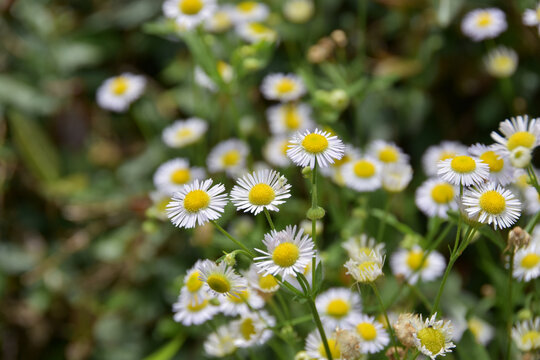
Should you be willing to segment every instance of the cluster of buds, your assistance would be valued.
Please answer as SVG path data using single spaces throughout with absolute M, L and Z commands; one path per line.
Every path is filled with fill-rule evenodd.
M 348 38 L 344 31 L 339 29 L 333 31 L 330 35 L 322 38 L 314 45 L 309 48 L 307 56 L 309 62 L 316 64 L 321 63 L 329 59 L 333 54 L 336 48 L 345 48 L 348 42 Z

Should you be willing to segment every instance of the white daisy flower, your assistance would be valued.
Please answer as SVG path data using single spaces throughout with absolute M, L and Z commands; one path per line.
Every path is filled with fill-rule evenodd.
M 202 299 L 209 299 L 209 294 L 204 286 L 204 282 L 200 278 L 201 275 L 198 269 L 202 264 L 202 260 L 198 260 L 191 268 L 187 270 L 187 274 L 184 278 L 184 282 L 181 290 L 181 294 L 188 297 L 192 300 L 199 301 Z
M 458 155 L 467 155 L 467 147 L 462 144 L 458 142 L 447 141 L 443 141 L 438 145 L 431 146 L 427 149 L 422 158 L 422 163 L 425 174 L 429 176 L 436 176 L 437 174 L 438 165 L 439 161 L 444 160 L 451 159 Z
M 389 142 L 381 140 L 375 140 L 369 144 L 367 150 L 367 154 L 378 160 L 381 164 L 386 165 L 396 163 L 404 163 L 408 162 L 408 155 L 405 154 L 402 149 L 392 142 Z
M 282 281 L 288 283 L 298 290 L 298 291 L 303 292 L 303 289 L 295 274 L 293 275 L 287 275 L 282 277 Z M 307 281 L 309 286 L 312 287 L 312 277 L 313 273 L 312 268 L 312 261 L 309 261 L 306 266 L 303 267 L 299 272 L 303 274 Z M 318 268 L 321 261 L 320 257 L 316 255 L 316 268 Z
M 385 247 L 385 243 L 377 243 L 375 239 L 370 237 L 365 234 L 361 234 L 356 236 L 351 237 L 346 241 L 342 243 L 342 247 L 347 251 L 349 257 L 353 259 L 359 258 L 360 254 L 369 255 L 372 250 L 379 253 L 384 253 Z
M 142 94 L 146 85 L 146 79 L 142 76 L 129 73 L 123 73 L 121 75 L 107 79 L 103 83 L 97 90 L 96 99 L 99 106 L 105 109 L 117 112 L 122 112 L 126 111 L 130 104 L 139 98 Z
M 178 120 L 163 130 L 162 137 L 164 143 L 168 146 L 174 148 L 181 148 L 194 143 L 201 139 L 204 134 L 206 133 L 208 126 L 207 122 L 199 118 L 192 117 L 185 120 Z
M 438 175 L 441 179 L 458 186 L 460 185 L 469 186 L 483 183 L 489 176 L 489 166 L 480 159 L 466 155 L 458 155 L 451 159 L 444 160 L 438 162 Z
M 147 214 L 161 220 L 168 220 L 166 209 L 167 206 L 171 200 L 171 194 L 158 190 L 152 192 L 150 192 L 149 196 L 152 201 L 153 205 L 149 210 Z
M 200 263 L 196 270 L 201 274 L 199 279 L 205 283 L 205 287 L 211 294 L 218 295 L 223 295 L 229 297 L 239 297 L 247 288 L 246 284 L 247 284 L 246 280 L 235 272 L 233 268 L 228 266 L 225 262 L 220 262 L 219 264 L 207 259 Z
M 242 314 L 241 318 L 231 323 L 235 333 L 239 334 L 238 338 L 235 341 L 235 345 L 241 348 L 264 345 L 272 336 L 274 332 L 268 328 L 275 326 L 276 322 L 274 317 L 270 315 L 265 311 L 261 310 L 256 313 L 252 312 L 249 312 Z
M 442 320 L 436 321 L 436 313 L 431 318 L 427 318 L 424 322 L 420 316 L 420 323 L 419 324 L 412 323 L 415 328 L 414 339 L 415 344 L 418 350 L 425 355 L 433 359 L 438 356 L 445 356 L 445 354 L 451 352 L 451 349 L 455 347 L 452 341 L 452 337 L 453 327 L 450 321 L 446 320 Z
M 470 153 L 481 160 L 489 166 L 489 175 L 488 180 L 497 184 L 506 185 L 510 183 L 514 180 L 514 174 L 515 170 L 511 165 L 507 157 L 506 157 L 499 151 L 498 151 L 496 146 L 486 146 L 482 144 L 475 144 L 468 148 Z
M 523 23 L 528 26 L 537 26 L 539 34 L 540 34 L 540 3 L 538 3 L 535 9 L 526 9 L 523 14 Z
M 233 23 L 232 14 L 232 6 L 228 5 L 223 5 L 218 7 L 216 11 L 204 22 L 204 27 L 208 32 L 215 33 L 222 33 L 228 30 L 232 27 Z
M 346 274 L 350 274 L 355 281 L 364 283 L 376 281 L 375 280 L 384 274 L 382 270 L 384 262 L 384 257 L 381 252 L 372 249 L 369 254 L 360 253 L 359 256 L 353 259 L 349 259 L 344 265 L 347 270 Z
M 266 114 L 269 125 L 270 133 L 277 135 L 286 134 L 303 130 L 312 129 L 315 125 L 311 116 L 312 110 L 310 106 L 304 103 L 285 103 L 272 106 L 267 109 Z
M 198 225 L 202 225 L 209 221 L 218 219 L 222 214 L 227 203 L 227 195 L 222 193 L 226 190 L 222 184 L 218 184 L 212 187 L 212 180 L 208 179 L 200 182 L 196 179 L 194 183 L 186 185 L 179 191 L 174 193 L 170 202 L 167 207 L 167 213 L 169 218 L 174 225 L 181 228 L 192 228 Z
M 331 329 L 340 328 L 349 328 L 355 325 L 360 318 L 362 309 L 360 296 L 356 293 L 347 288 L 332 288 L 318 295 L 315 300 L 316 306 L 321 318 L 321 320 L 325 325 Z
M 493 339 L 494 335 L 494 328 L 490 324 L 483 320 L 475 316 L 474 316 L 469 319 L 467 323 L 469 329 L 473 335 L 477 343 L 483 346 L 485 346 Z
M 263 149 L 263 154 L 267 162 L 274 166 L 281 167 L 287 167 L 292 164 L 290 159 L 287 156 L 287 151 L 290 144 L 289 141 L 289 137 L 285 135 L 271 137 L 265 145 Z
M 245 314 L 250 312 L 250 309 L 259 309 L 263 307 L 265 303 L 263 299 L 257 292 L 247 286 L 246 288 L 238 293 L 237 296 L 230 296 L 226 297 L 222 300 L 219 308 L 222 313 L 229 316 L 233 316 Z
M 519 323 L 514 327 L 512 329 L 512 337 L 517 346 L 520 351 L 525 352 L 540 350 L 540 317 L 536 317 L 536 318 L 523 321 Z
M 261 92 L 266 100 L 277 100 L 285 102 L 297 100 L 306 93 L 306 88 L 301 78 L 294 74 L 273 73 L 266 76 L 263 80 L 261 86 Z
M 383 166 L 381 174 L 381 180 L 382 188 L 386 191 L 391 193 L 395 193 L 402 192 L 408 185 L 412 179 L 413 173 L 412 167 L 406 163 L 393 163 Z
M 179 26 L 184 29 L 189 30 L 194 28 L 211 17 L 217 9 L 216 0 L 166 0 L 162 7 L 164 15 L 168 18 L 174 19 Z
M 206 174 L 203 168 L 196 167 L 190 168 L 188 159 L 176 158 L 161 164 L 154 174 L 153 178 L 154 184 L 158 190 L 171 194 L 182 189 L 185 185 L 193 183 L 196 180 L 203 180 Z
M 304 133 L 299 132 L 294 135 L 290 141 L 289 149 L 287 151 L 287 155 L 297 166 L 304 167 L 308 166 L 313 169 L 316 162 L 319 167 L 326 167 L 343 157 L 344 153 L 344 146 L 341 140 L 336 136 L 332 136 L 328 132 L 317 129 L 313 131 L 306 130 Z
M 274 230 L 264 235 L 263 243 L 266 247 L 266 251 L 255 248 L 255 250 L 264 255 L 254 259 L 260 273 L 285 276 L 290 275 L 296 277 L 296 272 L 302 272 L 308 263 L 312 262 L 312 257 L 315 255 L 314 244 L 311 238 L 303 233 L 301 229 L 297 232 L 297 226 L 287 226 L 285 230 L 279 231 Z
M 525 199 L 525 210 L 527 214 L 533 215 L 540 211 L 540 196 L 536 190 L 533 186 L 528 186 L 525 190 L 524 195 Z
M 219 311 L 219 307 L 212 305 L 208 296 L 201 296 L 194 298 L 183 292 L 178 298 L 177 302 L 173 303 L 174 321 L 182 323 L 184 326 L 199 325 L 213 318 Z
M 492 50 L 484 57 L 483 61 L 487 72 L 492 76 L 502 78 L 511 76 L 516 71 L 518 63 L 518 56 L 516 52 L 512 49 L 503 46 L 499 46 Z
M 515 252 L 514 258 L 513 277 L 521 281 L 527 282 L 540 276 L 540 243 L 532 241 L 528 246 L 520 248 Z
M 343 165 L 342 172 L 343 179 L 346 186 L 360 192 L 364 192 L 373 191 L 381 187 L 382 183 L 381 178 L 381 164 L 373 158 L 368 156 L 357 158 Z
M 331 164 L 327 167 L 320 168 L 321 173 L 325 176 L 331 177 L 334 182 L 340 186 L 344 186 L 345 184 L 342 171 L 343 167 L 346 163 L 350 162 L 360 157 L 361 155 L 360 151 L 349 144 L 344 144 L 344 156 L 340 159 L 336 159 L 333 164 Z
M 237 184 L 233 188 L 230 195 L 232 203 L 236 206 L 238 211 L 250 212 L 256 215 L 265 209 L 278 212 L 279 208 L 276 206 L 285 203 L 285 199 L 289 198 L 291 185 L 287 183 L 287 179 L 279 173 L 273 170 L 263 170 L 244 175 L 242 178 L 237 179 Z
M 270 294 L 276 292 L 280 286 L 278 282 L 274 276 L 269 274 L 265 275 L 259 273 L 256 264 L 252 263 L 248 270 L 245 274 L 248 284 L 255 289 L 261 292 Z
M 433 178 L 425 181 L 416 191 L 415 198 L 415 202 L 418 208 L 428 217 L 438 217 L 444 219 L 448 218 L 447 212 L 451 210 L 455 211 L 459 208 L 455 198 L 459 195 L 459 189 L 454 185 L 439 179 Z
M 223 325 L 218 328 L 216 332 L 211 333 L 206 340 L 203 345 L 205 351 L 209 356 L 216 357 L 224 357 L 232 354 L 236 351 L 237 347 L 235 344 L 236 339 L 238 339 L 238 335 L 231 323 Z
M 354 325 L 356 332 L 361 339 L 360 346 L 360 352 L 364 354 L 371 354 L 376 353 L 384 349 L 389 344 L 390 340 L 389 336 L 383 325 L 373 317 L 365 315 L 361 315 L 360 317 Z
M 242 23 L 236 26 L 236 31 L 240 38 L 250 43 L 267 42 L 274 43 L 277 39 L 277 32 L 271 28 L 259 22 L 250 22 L 246 23 Z
M 521 169 L 516 169 L 514 173 L 514 180 L 512 184 L 515 188 L 517 188 L 520 193 L 525 193 L 530 186 L 529 181 L 529 176 L 525 170 Z M 536 170 L 534 171 L 538 173 Z
M 232 11 L 233 21 L 237 23 L 250 22 L 261 22 L 267 19 L 269 15 L 270 11 L 268 6 L 262 2 L 252 1 L 241 1 L 243 2 L 236 3 Z
M 486 39 L 491 39 L 496 37 L 501 33 L 505 31 L 507 27 L 505 13 L 501 10 L 497 8 L 487 8 L 483 9 L 476 9 L 468 13 L 463 19 L 461 26 L 462 32 L 473 40 L 476 41 L 480 41 Z
M 307 336 L 306 341 L 305 349 L 310 359 L 324 360 L 328 359 L 328 355 L 324 346 L 322 339 L 318 330 L 314 330 Z M 328 328 L 325 332 L 331 355 L 334 360 L 341 360 L 341 352 L 340 347 L 336 340 L 336 335 L 334 329 Z
M 196 66 L 194 70 L 194 79 L 196 84 L 202 87 L 207 89 L 212 92 L 217 92 L 218 88 L 217 84 L 206 74 L 203 69 L 198 66 Z M 227 63 L 223 61 L 219 60 L 217 63 L 217 71 L 223 82 L 227 84 L 231 82 L 234 76 L 234 72 L 232 67 Z
M 503 135 L 503 136 L 494 131 L 491 134 L 491 136 L 497 144 L 497 149 L 500 149 L 502 153 L 508 156 L 515 149 L 519 147 L 523 147 L 531 150 L 540 145 L 540 119 L 532 119 L 529 121 L 528 115 L 510 118 L 500 123 L 499 130 Z
M 392 254 L 390 261 L 391 268 L 395 276 L 403 276 L 410 284 L 414 284 L 420 279 L 424 281 L 429 281 L 434 280 L 441 276 L 445 270 L 446 264 L 444 257 L 436 251 L 432 251 L 424 260 L 426 253 L 420 246 L 415 246 L 411 249 L 401 249 Z
M 231 177 L 235 177 L 244 172 L 246 162 L 246 158 L 249 152 L 249 148 L 245 142 L 237 139 L 229 139 L 218 144 L 212 149 L 207 158 L 207 165 L 209 172 L 214 173 L 224 171 Z
M 462 202 L 469 217 L 481 223 L 492 224 L 495 229 L 500 228 L 506 228 L 515 223 L 520 216 L 521 212 L 521 203 L 510 190 L 508 190 L 499 185 L 488 183 L 474 188 L 470 188 L 464 193 Z

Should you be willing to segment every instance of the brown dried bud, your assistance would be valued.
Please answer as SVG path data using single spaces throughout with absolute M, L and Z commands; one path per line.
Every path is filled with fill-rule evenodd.
M 401 343 L 406 347 L 415 347 L 414 336 L 416 329 L 415 324 L 420 325 L 420 321 L 419 316 L 411 313 L 403 313 L 405 314 L 400 314 L 398 319 L 393 325 L 395 332 L 396 336 Z
M 339 47 L 344 47 L 347 45 L 348 41 L 346 33 L 342 30 L 338 29 L 339 30 L 334 30 L 330 35 L 332 39 L 336 44 Z
M 480 289 L 482 296 L 489 298 L 495 297 L 496 293 L 496 291 L 494 287 L 492 285 L 488 284 L 483 284 Z
M 331 38 L 327 37 L 323 37 L 318 41 L 317 45 L 322 46 L 320 47 L 324 48 L 327 52 L 329 56 L 333 51 L 335 47 L 335 43 L 334 42 Z
M 355 331 L 340 329 L 336 329 L 336 341 L 338 345 L 341 352 L 341 358 L 344 360 L 354 360 L 358 358 L 361 354 L 360 349 L 361 351 L 361 339 Z
M 388 360 L 398 360 L 405 359 L 406 350 L 404 348 L 395 346 L 397 347 L 389 347 L 385 354 Z M 396 357 L 396 352 L 398 357 L 397 359 Z
M 325 48 L 321 47 L 321 46 L 317 44 L 312 46 L 311 46 L 308 51 L 307 57 L 309 62 L 312 63 L 316 64 L 324 62 L 327 58 L 328 57 L 328 53 Z
M 530 241 L 530 234 L 526 231 L 521 228 L 522 227 L 517 226 L 510 231 L 508 235 L 508 246 L 511 247 L 517 248 L 524 247 L 528 245 Z

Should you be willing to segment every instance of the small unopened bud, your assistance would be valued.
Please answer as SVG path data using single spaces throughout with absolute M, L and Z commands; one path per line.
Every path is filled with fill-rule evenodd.
M 385 354 L 388 360 L 400 360 L 405 358 L 405 355 L 406 351 L 404 348 L 395 346 L 397 347 L 389 347 Z M 396 353 L 398 357 L 396 359 Z
M 254 71 L 258 70 L 263 66 L 263 62 L 256 58 L 251 57 L 247 57 L 249 58 L 244 59 L 242 64 L 245 69 L 249 71 Z
M 510 161 L 513 166 L 517 168 L 523 168 L 527 167 L 530 163 L 532 158 L 531 149 L 525 147 L 519 146 L 510 152 Z
M 521 309 L 517 314 L 518 318 L 520 321 L 532 319 L 533 315 L 533 313 L 528 309 Z
M 236 254 L 235 252 L 231 252 L 231 253 L 226 254 L 223 260 L 228 266 L 233 267 L 236 265 L 236 261 L 235 256 L 236 258 Z
M 303 177 L 306 178 L 310 178 L 312 175 L 312 169 L 309 167 L 304 167 L 301 172 Z
M 319 206 L 315 208 L 310 208 L 307 212 L 307 218 L 311 220 L 317 220 L 322 219 L 325 215 L 325 210 L 321 207 Z
M 415 347 L 415 339 L 414 335 L 416 332 L 415 323 L 420 325 L 420 320 L 417 315 L 410 313 L 403 313 L 405 314 L 400 314 L 398 319 L 393 325 L 395 332 L 396 336 L 401 343 L 406 347 Z
M 522 227 L 517 226 L 510 231 L 508 235 L 508 246 L 511 247 L 517 248 L 524 247 L 528 245 L 530 241 L 530 234 L 526 231 L 521 228 Z
M 347 330 L 341 329 L 336 329 L 336 341 L 339 347 L 341 354 L 341 358 L 344 360 L 356 360 L 361 354 L 361 340 L 356 331 Z
M 330 92 L 329 102 L 332 107 L 337 110 L 342 110 L 346 108 L 349 104 L 349 97 L 345 90 L 339 89 L 335 89 Z
M 339 30 L 334 30 L 330 35 L 332 39 L 336 44 L 336 45 L 340 47 L 344 47 L 347 45 L 348 41 L 346 33 L 342 30 L 338 29 Z
M 300 351 L 295 355 L 294 360 L 309 360 L 311 359 L 309 355 L 308 355 L 306 351 Z
M 314 12 L 314 6 L 312 0 L 290 0 L 286 1 L 283 7 L 283 12 L 286 19 L 291 22 L 301 24 L 307 22 L 312 16 Z
M 297 335 L 296 334 L 293 327 L 290 325 L 285 325 L 281 330 L 281 334 L 286 338 L 293 338 Z
M 489 284 L 485 284 L 481 286 L 480 291 L 483 297 L 490 298 L 491 298 L 495 297 L 496 293 L 496 289 L 491 285 Z

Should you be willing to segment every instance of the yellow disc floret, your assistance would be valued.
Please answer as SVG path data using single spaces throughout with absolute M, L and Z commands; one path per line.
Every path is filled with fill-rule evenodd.
M 197 312 L 205 308 L 209 303 L 209 301 L 207 300 L 203 300 L 203 301 L 199 303 L 195 300 L 190 302 L 186 306 L 188 310 L 192 312 Z
M 203 283 L 199 278 L 200 274 L 198 271 L 193 271 L 185 282 L 185 284 L 189 292 L 193 293 L 196 292 L 202 287 Z
M 439 204 L 446 204 L 450 202 L 454 197 L 454 189 L 452 185 L 445 183 L 441 183 L 434 186 L 433 187 L 431 191 L 431 196 L 434 201 Z
M 413 250 L 408 253 L 407 260 L 406 259 L 408 267 L 413 270 L 418 270 L 421 268 L 425 268 L 427 265 L 427 258 L 422 264 L 422 260 L 424 255 L 423 251 L 419 250 Z
M 254 327 L 253 320 L 250 318 L 246 318 L 241 322 L 240 327 L 240 332 L 242 336 L 245 340 L 249 340 L 250 339 L 252 335 L 256 334 L 255 325 Z
M 479 14 L 477 18 L 477 26 L 480 27 L 486 27 L 492 24 L 493 20 L 493 19 L 490 13 L 488 12 L 483 12 Z
M 299 128 L 300 124 L 301 121 L 299 116 L 297 110 L 294 105 L 286 105 L 284 108 L 284 116 L 285 126 L 286 126 L 288 130 L 296 130 Z
M 249 12 L 256 8 L 257 4 L 257 2 L 253 1 L 245 1 L 238 4 L 237 5 L 237 9 L 241 11 L 242 12 Z
M 129 86 L 129 82 L 128 82 L 127 78 L 123 77 L 124 76 L 120 76 L 115 78 L 114 78 L 111 83 L 111 88 L 112 92 L 116 95 L 120 95 L 124 94 L 127 90 Z
M 381 150 L 379 151 L 378 156 L 380 161 L 387 163 L 393 163 L 397 161 L 399 156 L 398 151 L 394 148 L 390 146 L 386 146 Z
M 377 335 L 377 331 L 374 325 L 368 322 L 364 322 L 357 325 L 356 328 L 357 331 L 365 341 L 370 341 L 375 339 Z
M 341 352 L 338 344 L 335 339 L 328 339 L 328 343 L 330 351 L 331 354 L 334 359 L 337 359 L 341 357 Z M 324 358 L 328 358 L 328 355 L 325 348 L 323 343 L 321 341 L 321 343 L 318 350 L 320 354 L 324 356 Z
M 532 349 L 537 349 L 538 347 L 534 345 L 540 343 L 540 332 L 539 332 L 535 330 L 532 330 L 527 332 L 523 335 L 521 339 L 523 344 L 528 344 L 532 345 Z
M 191 177 L 189 169 L 179 169 L 174 171 L 171 175 L 171 181 L 176 184 L 185 184 L 189 181 Z
M 486 212 L 493 215 L 497 215 L 501 213 L 505 210 L 506 206 L 506 202 L 504 196 L 494 190 L 490 190 L 482 194 L 479 199 L 479 204 L 482 209 Z
M 376 169 L 373 163 L 367 160 L 358 160 L 354 165 L 353 170 L 356 176 L 363 178 L 367 178 L 372 177 L 375 173 Z
M 299 249 L 294 243 L 284 242 L 277 246 L 274 250 L 272 256 L 273 262 L 277 265 L 284 268 L 289 267 L 295 264 L 299 257 L 300 253 Z
M 210 202 L 210 197 L 205 191 L 201 190 L 194 190 L 188 193 L 187 193 L 184 199 L 184 208 L 189 212 L 193 213 L 197 212 L 202 209 L 207 208 Z
M 240 293 L 235 295 L 237 296 L 231 296 L 229 299 L 230 301 L 234 303 L 239 304 L 243 303 L 247 301 L 249 297 L 249 295 L 248 291 L 244 290 L 240 292 L 238 292 Z
M 219 293 L 226 293 L 230 291 L 231 287 L 231 286 L 230 282 L 225 275 L 217 273 L 216 273 L 209 275 L 206 282 L 211 289 Z
M 501 171 L 504 165 L 504 160 L 497 154 L 493 151 L 488 151 L 484 153 L 479 157 L 479 158 L 485 162 L 489 167 L 491 172 L 497 172 Z
M 507 142 L 507 147 L 510 151 L 514 149 L 519 146 L 525 147 L 530 149 L 534 146 L 536 139 L 534 135 L 528 132 L 524 131 L 519 131 L 521 132 L 517 132 L 510 136 Z
M 183 0 L 179 5 L 179 9 L 183 14 L 190 15 L 194 15 L 198 14 L 203 7 L 204 6 L 203 1 L 199 0 Z
M 329 144 L 325 136 L 316 133 L 312 133 L 305 136 L 303 140 L 301 146 L 307 151 L 314 154 L 319 153 L 327 149 Z
M 233 166 L 237 165 L 239 161 L 241 156 L 238 150 L 231 150 L 227 152 L 222 156 L 223 165 L 228 166 Z
M 259 287 L 264 290 L 270 290 L 276 287 L 278 284 L 274 276 L 270 275 L 262 276 L 259 279 Z
M 475 170 L 476 168 L 476 163 L 474 159 L 469 156 L 463 155 L 459 156 L 457 156 L 452 159 L 451 163 L 451 167 L 455 172 L 462 173 L 469 173 Z
M 183 128 L 178 131 L 177 130 L 176 136 L 178 139 L 182 139 L 186 137 L 193 135 L 193 131 L 189 128 L 185 127 L 186 128 Z
M 253 186 L 249 192 L 248 197 L 250 203 L 256 205 L 268 205 L 274 200 L 275 196 L 275 192 L 272 187 L 264 183 L 260 183 Z
M 342 299 L 333 299 L 328 303 L 326 311 L 327 311 L 328 315 L 338 318 L 340 318 L 348 314 L 350 309 L 350 303 Z
M 276 91 L 280 94 L 286 94 L 294 90 L 295 88 L 295 83 L 293 80 L 286 78 L 282 78 L 276 85 Z
M 521 261 L 521 265 L 522 267 L 527 269 L 531 269 L 538 265 L 540 261 L 540 256 L 534 253 L 532 253 L 524 256 Z
M 418 331 L 417 336 L 420 341 L 421 345 L 422 345 L 434 355 L 439 353 L 440 351 L 444 349 L 445 343 L 445 337 L 441 330 L 429 327 L 422 329 Z

